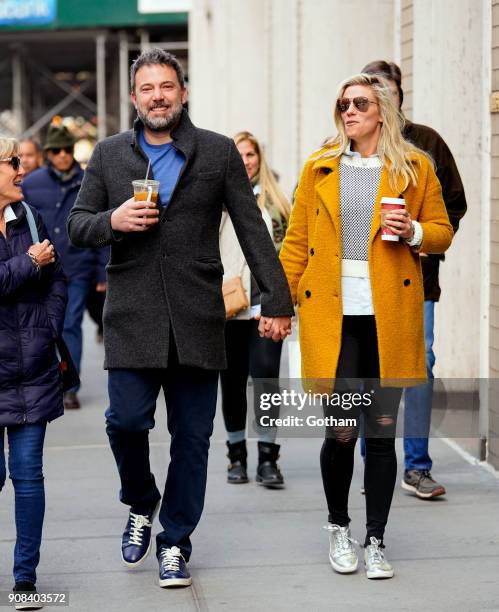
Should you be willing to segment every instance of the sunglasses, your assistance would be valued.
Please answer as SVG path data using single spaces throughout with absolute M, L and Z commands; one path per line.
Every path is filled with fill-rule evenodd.
M 336 105 L 339 112 L 342 113 L 346 112 L 349 109 L 352 102 L 357 110 L 360 112 L 367 112 L 370 104 L 377 104 L 379 103 L 370 100 L 366 97 L 360 96 L 352 99 L 350 98 L 342 98 L 337 101 Z
M 11 156 L 13 157 L 2 159 L 0 159 L 0 162 L 8 162 L 12 167 L 15 171 L 18 171 L 20 167 L 21 163 L 20 157 L 16 156 Z
M 48 149 L 55 155 L 57 155 L 62 151 L 63 151 L 68 154 L 72 154 L 73 152 L 73 147 L 71 146 L 67 146 L 69 147 L 56 147 Z

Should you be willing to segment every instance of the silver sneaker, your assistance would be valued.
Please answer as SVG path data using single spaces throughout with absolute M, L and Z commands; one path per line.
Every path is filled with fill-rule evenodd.
M 382 548 L 380 548 L 381 541 L 377 540 L 375 537 L 370 538 L 371 545 L 366 546 L 364 555 L 367 578 L 372 579 L 392 578 L 394 575 L 394 571 L 393 567 L 386 559 Z
M 356 571 L 358 567 L 358 557 L 354 545 L 359 543 L 352 538 L 349 527 L 347 526 L 342 527 L 338 525 L 329 523 L 325 528 L 329 532 L 330 544 L 329 560 L 334 570 L 340 573 L 352 573 Z

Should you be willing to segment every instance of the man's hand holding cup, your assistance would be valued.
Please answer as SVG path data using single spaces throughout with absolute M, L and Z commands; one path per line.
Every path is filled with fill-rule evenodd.
M 117 208 L 113 212 L 111 216 L 111 226 L 113 230 L 124 232 L 136 232 L 145 231 L 159 222 L 159 212 L 154 202 L 137 201 L 132 197 Z
M 111 225 L 113 230 L 124 232 L 144 231 L 159 222 L 159 211 L 157 207 L 158 194 L 160 185 L 159 181 L 145 179 L 133 181 L 134 197 L 126 201 L 111 214 Z

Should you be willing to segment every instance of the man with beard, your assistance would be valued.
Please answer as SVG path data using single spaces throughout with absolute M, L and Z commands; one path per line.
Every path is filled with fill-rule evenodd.
M 133 130 L 107 138 L 96 146 L 67 226 L 74 245 L 93 248 L 111 244 L 111 258 L 108 267 L 108 290 L 104 312 L 104 340 L 110 405 L 106 413 L 107 432 L 121 479 L 121 501 L 131 508 L 122 540 L 122 559 L 129 568 L 141 564 L 151 548 L 151 528 L 161 497 L 150 469 L 148 433 L 153 426 L 157 394 L 163 387 L 167 409 L 171 459 L 158 517 L 163 529 L 156 537 L 160 587 L 191 585 L 187 563 L 191 553 L 190 537 L 200 518 L 204 501 L 209 443 L 216 406 L 218 371 L 226 367 L 224 335 L 225 311 L 221 288 L 223 271 L 219 249 L 219 228 L 223 206 L 227 208 L 249 265 L 261 290 L 260 334 L 277 341 L 289 334 L 293 310 L 287 283 L 256 201 L 239 153 L 231 139 L 193 126 L 183 106 L 187 98 L 182 69 L 176 57 L 157 48 L 141 54 L 131 66 L 131 98 L 138 115 Z M 160 180 L 158 205 L 133 200 L 131 181 L 145 178 L 150 160 L 152 172 L 148 175 Z

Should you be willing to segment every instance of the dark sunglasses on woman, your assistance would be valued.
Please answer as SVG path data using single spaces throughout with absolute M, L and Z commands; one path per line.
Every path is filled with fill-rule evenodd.
M 17 156 L 11 156 L 13 157 L 2 159 L 0 159 L 0 162 L 8 162 L 12 167 L 15 171 L 18 171 L 20 167 L 21 163 L 20 158 Z
M 349 109 L 352 102 L 357 110 L 360 112 L 367 112 L 370 104 L 378 104 L 377 102 L 369 100 L 367 97 L 360 96 L 352 99 L 350 98 L 342 98 L 337 101 L 337 107 L 340 113 L 344 113 Z

